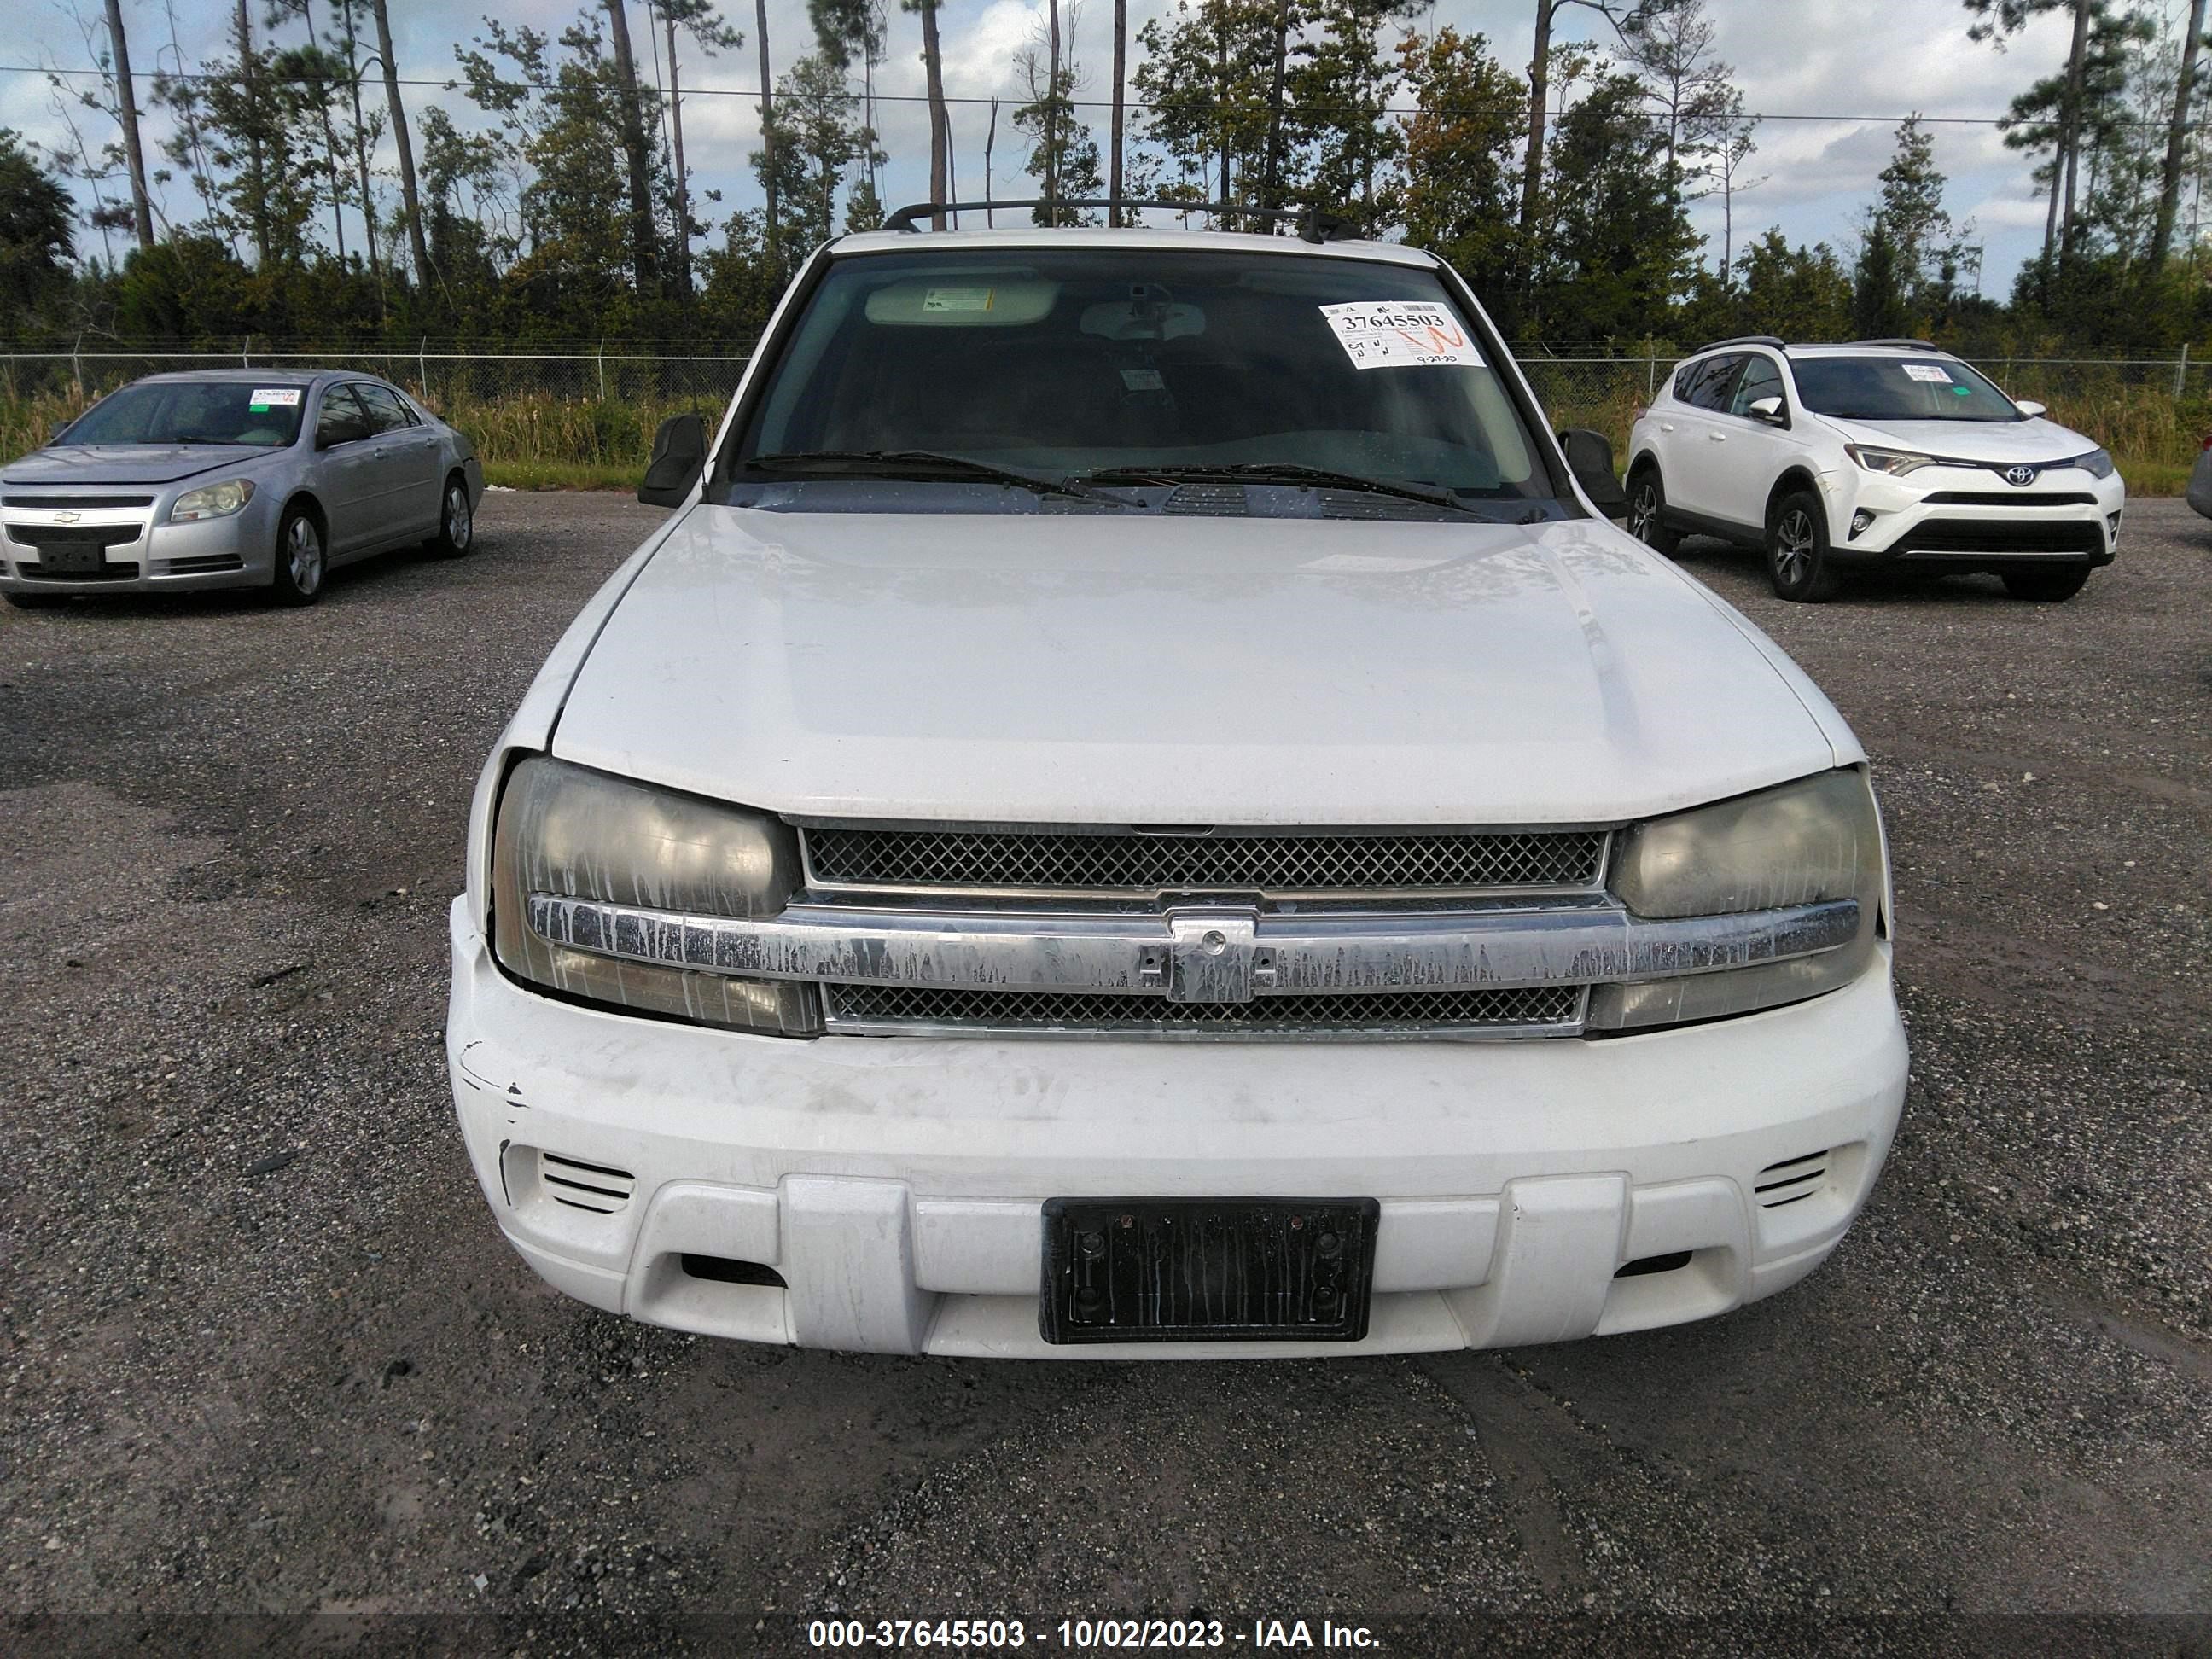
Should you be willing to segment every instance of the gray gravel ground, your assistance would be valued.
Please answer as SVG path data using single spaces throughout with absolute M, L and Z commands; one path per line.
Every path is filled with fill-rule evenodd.
M 2173 501 L 2138 504 L 2122 562 L 2063 606 L 2015 603 L 1990 578 L 1861 590 L 1820 609 L 1775 603 L 1747 556 L 1692 543 L 1683 562 L 1768 628 L 1835 698 L 1875 755 L 1893 842 L 1915 1080 L 1894 1158 L 1864 1219 L 1828 1267 L 1798 1289 L 1722 1321 L 1656 1334 L 1497 1354 L 1242 1366 L 1018 1365 L 852 1357 L 722 1345 L 621 1322 L 545 1291 L 501 1242 L 467 1171 L 443 1080 L 444 904 L 457 887 L 466 797 L 482 756 L 560 628 L 659 514 L 610 496 L 494 495 L 466 562 L 395 557 L 338 575 L 321 607 L 276 611 L 243 597 L 126 600 L 0 617 L 0 1236 L 8 1255 L 0 1361 L 0 1601 L 22 1646 L 342 1646 L 520 1651 L 801 1643 L 796 1614 L 1191 1615 L 1392 1622 L 1394 1649 L 2212 1653 L 2212 527 Z M 248 1627 L 198 1614 L 441 1614 Z

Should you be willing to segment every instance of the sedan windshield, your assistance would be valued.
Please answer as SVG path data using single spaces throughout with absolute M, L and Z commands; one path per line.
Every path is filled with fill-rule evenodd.
M 1887 356 L 1821 356 L 1794 359 L 1790 365 L 1802 404 L 1815 413 L 1846 419 L 1912 421 L 2014 422 L 2025 418 L 2005 394 L 1978 372 L 1959 361 Z
M 1175 495 L 1197 511 L 1190 486 L 1244 485 L 1358 495 L 1376 512 L 1459 510 L 1522 517 L 1534 506 L 1557 514 L 1560 489 L 1501 378 L 1491 345 L 1431 270 L 1393 263 L 1284 252 L 1133 249 L 977 249 L 849 256 L 831 266 L 782 353 L 735 460 L 736 479 L 892 478 L 957 483 L 972 494 L 984 468 L 1054 485 Z
M 298 386 L 258 386 L 246 381 L 147 381 L 122 389 L 101 401 L 67 428 L 59 441 L 72 445 L 222 445 L 278 447 L 292 445 L 300 430 L 305 390 Z

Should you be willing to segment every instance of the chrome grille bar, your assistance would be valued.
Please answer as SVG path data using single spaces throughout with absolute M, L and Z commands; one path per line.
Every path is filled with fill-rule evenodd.
M 532 930 L 558 945 L 625 960 L 714 973 L 779 979 L 1009 992 L 1105 992 L 1192 1002 L 1236 1003 L 1268 997 L 1607 983 L 1723 970 L 1835 949 L 1851 942 L 1858 930 L 1859 903 L 1850 899 L 1732 915 L 1648 921 L 1607 903 L 1444 913 L 1279 917 L 1245 910 L 1181 908 L 1164 915 L 925 913 L 797 905 L 763 920 L 689 915 L 538 892 L 526 900 Z

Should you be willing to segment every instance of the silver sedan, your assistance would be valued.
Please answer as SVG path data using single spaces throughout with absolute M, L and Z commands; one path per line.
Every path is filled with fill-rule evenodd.
M 466 554 L 473 542 L 473 515 L 484 488 L 481 465 L 469 441 L 399 389 L 374 377 L 345 372 L 227 369 L 149 376 L 104 398 L 40 448 L 0 470 L 0 593 L 19 607 L 78 593 L 259 586 L 285 604 L 313 604 L 333 566 L 416 543 L 449 557 Z

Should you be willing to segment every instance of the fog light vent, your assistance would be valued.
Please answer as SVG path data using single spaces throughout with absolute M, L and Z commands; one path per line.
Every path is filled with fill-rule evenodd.
M 1830 1151 L 1823 1151 L 1773 1164 L 1759 1171 L 1753 1186 L 1760 1208 L 1775 1209 L 1814 1195 L 1827 1176 Z
M 635 1182 L 632 1174 L 541 1152 L 539 1176 L 550 1196 L 563 1205 L 602 1214 L 614 1214 L 626 1207 L 633 1194 Z
M 1850 525 L 1849 534 L 1850 538 L 1855 539 L 1865 532 L 1873 523 L 1875 515 L 1869 510 L 1860 509 L 1855 512 Z

